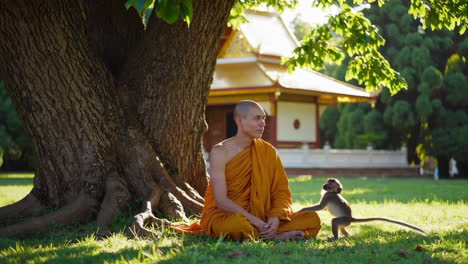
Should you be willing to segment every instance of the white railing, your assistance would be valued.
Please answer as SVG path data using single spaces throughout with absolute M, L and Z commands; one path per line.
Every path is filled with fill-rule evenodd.
M 415 167 L 408 164 L 406 158 L 406 148 L 402 148 L 400 151 L 380 150 L 374 150 L 370 147 L 365 150 L 332 149 L 326 146 L 322 149 L 309 149 L 305 143 L 300 149 L 278 149 L 278 152 L 283 162 L 285 168 L 408 168 Z

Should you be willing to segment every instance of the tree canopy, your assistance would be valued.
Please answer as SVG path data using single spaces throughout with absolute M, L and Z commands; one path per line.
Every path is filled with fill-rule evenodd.
M 437 157 L 440 165 L 445 167 L 440 170 L 444 174 L 448 174 L 448 160 L 453 157 L 458 161 L 458 165 L 463 167 L 466 160 L 466 140 L 460 138 L 467 138 L 466 130 L 468 110 L 465 99 L 468 95 L 467 82 L 468 70 L 466 60 L 468 56 L 467 49 L 468 37 L 446 29 L 436 30 L 429 28 L 423 29 L 421 21 L 413 20 L 407 11 L 412 7 L 401 0 L 389 0 L 386 5 L 380 8 L 375 5 L 363 11 L 367 18 L 375 24 L 387 42 L 385 46 L 381 47 L 380 51 L 401 74 L 407 82 L 409 88 L 391 96 L 391 91 L 387 87 L 383 88 L 375 111 L 375 121 L 374 126 L 384 126 L 387 135 L 382 143 L 385 148 L 394 148 L 404 143 L 408 145 L 408 162 L 419 163 L 418 156 L 423 159 L 428 155 Z M 349 144 L 345 144 L 341 137 L 354 131 L 338 126 L 336 142 L 341 144 L 336 147 L 353 147 Z M 348 111 L 341 110 L 340 121 L 346 119 Z M 355 135 L 356 138 L 365 137 L 367 133 L 361 132 L 363 136 Z M 344 110 L 352 109 L 346 106 Z
M 363 4 L 365 2 L 372 3 L 377 1 L 355 0 L 351 1 L 341 0 L 312 1 L 314 6 L 325 8 L 335 4 L 340 4 L 341 8 L 338 14 L 331 16 L 327 24 L 316 26 L 303 40 L 300 47 L 295 51 L 295 57 L 287 61 L 291 69 L 298 67 L 311 67 L 317 69 L 322 69 L 327 61 L 340 61 L 347 56 L 351 57 L 346 74 L 346 80 L 355 79 L 369 90 L 377 90 L 386 86 L 393 94 L 407 87 L 405 80 L 399 73 L 391 68 L 390 64 L 380 52 L 379 48 L 385 44 L 385 40 L 377 28 L 360 12 L 352 10 L 351 5 Z M 406 12 L 423 22 L 423 28 L 446 28 L 452 30 L 457 30 L 462 34 L 466 29 L 468 22 L 468 4 L 464 1 L 428 1 L 412 0 L 410 9 Z M 343 38 L 342 47 L 330 47 L 328 44 L 332 37 L 332 33 L 336 33 Z M 378 0 L 379 7 L 383 7 L 388 1 Z
M 376 90 L 387 87 L 393 94 L 408 87 L 404 78 L 396 71 L 392 67 L 379 50 L 386 42 L 377 28 L 359 11 L 355 11 L 351 6 L 377 2 L 380 8 L 389 1 L 385 0 L 316 0 L 311 3 L 314 7 L 328 8 L 333 5 L 340 5 L 340 13 L 330 16 L 327 24 L 315 26 L 309 33 L 305 35 L 300 47 L 294 51 L 294 56 L 285 60 L 290 70 L 294 70 L 295 67 L 307 67 L 317 69 L 323 69 L 327 61 L 340 61 L 347 56 L 351 57 L 346 74 L 346 80 L 356 79 L 360 84 L 364 84 L 367 89 Z M 468 3 L 463 0 L 446 1 L 428 0 L 412 0 L 407 13 L 411 15 L 417 20 L 421 21 L 423 28 L 440 29 L 444 28 L 457 31 L 462 35 L 468 27 Z M 126 4 L 127 8 L 133 7 L 142 15 L 146 9 L 154 8 L 154 13 L 169 23 L 173 23 L 182 18 L 189 25 L 194 15 L 190 0 L 128 0 Z M 231 19 L 242 17 L 242 11 L 247 8 L 255 8 L 261 5 L 271 6 L 281 11 L 287 8 L 294 8 L 298 1 L 276 0 L 237 0 L 231 12 Z M 343 38 L 342 45 L 338 47 L 333 47 L 328 44 L 332 38 L 335 33 Z

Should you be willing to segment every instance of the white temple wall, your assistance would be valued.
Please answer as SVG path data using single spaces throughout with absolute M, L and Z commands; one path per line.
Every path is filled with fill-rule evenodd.
M 399 151 L 383 150 L 374 150 L 370 148 L 366 150 L 331 149 L 326 147 L 323 149 L 309 149 L 305 143 L 301 149 L 277 149 L 278 153 L 282 160 L 285 168 L 407 168 L 412 167 L 407 163 L 406 156 L 406 147 Z
M 287 102 L 278 102 L 277 127 L 277 141 L 308 142 L 315 142 L 317 137 L 316 132 L 316 104 L 309 103 Z M 295 122 L 300 124 L 298 126 L 294 126 Z

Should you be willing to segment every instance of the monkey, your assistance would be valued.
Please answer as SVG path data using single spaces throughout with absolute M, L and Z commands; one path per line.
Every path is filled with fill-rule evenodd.
M 335 218 L 333 218 L 331 223 L 332 227 L 332 231 L 334 239 L 338 239 L 339 235 L 339 230 L 344 236 L 348 236 L 349 234 L 346 228 L 353 222 L 367 222 L 380 220 L 405 226 L 422 233 L 422 234 L 427 235 L 424 230 L 416 226 L 392 219 L 380 217 L 366 218 L 356 218 L 352 217 L 351 208 L 346 200 L 339 194 L 343 191 L 343 187 L 339 180 L 334 178 L 329 178 L 323 186 L 323 194 L 319 203 L 312 206 L 301 209 L 299 212 L 306 211 L 318 211 L 324 209 L 328 210 Z

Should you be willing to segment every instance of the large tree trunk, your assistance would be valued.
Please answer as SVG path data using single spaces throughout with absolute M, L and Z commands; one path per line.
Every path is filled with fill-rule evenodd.
M 125 10 L 123 1 L 27 1 L 23 0 L 0 4 L 0 73 L 34 146 L 38 162 L 33 191 L 20 202 L 0 209 L 0 221 L 19 215 L 28 216 L 40 214 L 41 208 L 53 207 L 58 209 L 50 214 L 35 216 L 25 222 L 0 229 L 0 235 L 24 234 L 47 228 L 53 222 L 65 224 L 78 220 L 85 221 L 96 220 L 101 231 L 106 231 L 115 214 L 137 197 L 144 197 L 143 211 L 148 214 L 148 205 L 170 216 L 184 219 L 185 213 L 198 214 L 202 207 L 202 197 L 207 185 L 207 175 L 201 149 L 201 140 L 206 128 L 204 113 L 219 44 L 233 1 L 194 0 L 194 20 L 189 27 L 181 21 L 169 26 L 153 14 L 145 31 L 141 18 L 133 9 Z

